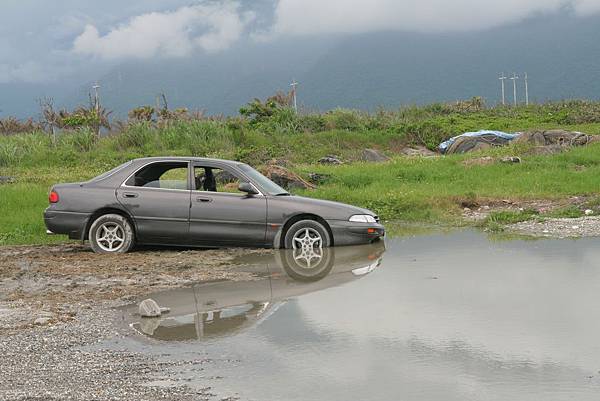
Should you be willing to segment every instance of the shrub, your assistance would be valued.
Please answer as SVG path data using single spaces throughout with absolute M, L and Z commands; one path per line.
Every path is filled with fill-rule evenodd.
M 59 138 L 59 146 L 65 147 L 69 147 L 79 152 L 90 152 L 94 147 L 96 143 L 96 137 L 94 132 L 90 128 L 86 127 L 81 128 L 74 131 L 63 133 Z
M 155 111 L 154 107 L 150 106 L 142 106 L 133 109 L 128 112 L 128 117 L 133 120 L 138 121 L 152 121 Z
M 355 131 L 363 128 L 362 121 L 363 117 L 358 111 L 346 109 L 339 108 L 329 112 L 324 115 L 326 128 L 332 130 L 336 129 L 343 130 Z
M 13 117 L 8 117 L 0 120 L 0 135 L 11 135 L 23 133 L 30 133 L 36 131 L 41 130 L 40 124 L 35 122 L 30 118 L 24 121 L 21 121 Z
M 282 109 L 291 109 L 291 102 L 292 100 L 291 93 L 287 94 L 278 91 L 275 95 L 268 98 L 263 102 L 260 99 L 256 98 L 238 110 L 242 116 L 249 118 L 251 122 L 262 122 L 268 120 Z
M 152 142 L 154 132 L 148 124 L 142 123 L 128 126 L 125 131 L 116 136 L 116 142 L 117 150 L 126 150 L 131 148 L 138 149 L 142 149 Z

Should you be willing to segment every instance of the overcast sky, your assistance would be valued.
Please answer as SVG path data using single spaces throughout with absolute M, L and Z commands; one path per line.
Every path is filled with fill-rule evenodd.
M 0 83 L 15 82 L 46 82 L 79 74 L 91 65 L 110 65 L 124 60 L 174 57 L 225 52 L 235 43 L 243 40 L 262 41 L 275 41 L 283 37 L 289 38 L 326 34 L 350 34 L 391 30 L 439 33 L 463 30 L 480 30 L 512 23 L 537 15 L 564 12 L 583 17 L 600 13 L 600 0 L 361 0 L 256 0 L 252 1 L 162 0 L 105 0 L 101 1 L 63 0 L 1 0 L 0 5 Z

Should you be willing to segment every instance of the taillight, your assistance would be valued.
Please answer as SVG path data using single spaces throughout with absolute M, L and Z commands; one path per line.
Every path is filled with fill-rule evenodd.
M 58 193 L 53 190 L 52 190 L 49 195 L 49 202 L 52 203 L 56 203 L 59 201 L 59 197 Z

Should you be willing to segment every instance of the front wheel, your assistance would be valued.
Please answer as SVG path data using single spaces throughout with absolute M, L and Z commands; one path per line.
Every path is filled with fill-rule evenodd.
M 134 234 L 130 222 L 124 217 L 117 214 L 106 214 L 96 219 L 91 226 L 89 232 L 89 240 L 93 251 L 97 253 L 126 253 L 133 247 L 134 241 Z
M 313 220 L 302 220 L 293 224 L 286 233 L 284 241 L 286 249 L 296 249 L 308 251 L 311 251 L 316 248 L 325 248 L 330 246 L 332 242 L 328 230 L 320 223 Z

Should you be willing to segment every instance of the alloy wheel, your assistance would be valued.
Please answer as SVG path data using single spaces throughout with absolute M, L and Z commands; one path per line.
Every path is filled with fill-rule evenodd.
M 101 225 L 96 231 L 96 242 L 101 249 L 107 252 L 116 252 L 122 247 L 125 242 L 125 234 L 123 229 L 120 225 L 113 222 L 108 222 Z

